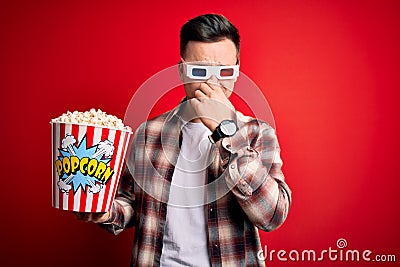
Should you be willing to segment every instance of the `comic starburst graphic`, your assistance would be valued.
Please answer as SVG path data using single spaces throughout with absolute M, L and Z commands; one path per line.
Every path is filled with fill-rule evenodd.
M 67 148 L 59 148 L 60 156 L 57 158 L 62 162 L 65 157 L 71 158 L 71 156 L 75 156 L 79 158 L 79 160 L 86 157 L 90 159 L 95 158 L 98 162 L 102 162 L 107 165 L 111 161 L 110 157 L 104 159 L 104 155 L 108 153 L 102 148 L 104 141 L 96 145 L 88 148 L 87 143 L 86 134 L 82 139 L 80 143 L 76 147 L 75 143 L 69 144 Z M 67 187 L 72 186 L 74 193 L 81 187 L 85 194 L 88 187 L 90 192 L 97 193 L 101 190 L 104 182 L 94 177 L 87 175 L 82 174 L 79 170 L 76 173 L 68 175 L 64 172 L 60 177 L 60 181 L 62 181 Z M 64 140 L 69 138 L 75 141 L 75 138 L 71 135 L 67 135 Z M 59 185 L 61 191 L 68 193 L 67 190 L 63 190 L 62 186 Z M 104 140 L 109 142 L 107 144 L 112 144 L 109 140 Z

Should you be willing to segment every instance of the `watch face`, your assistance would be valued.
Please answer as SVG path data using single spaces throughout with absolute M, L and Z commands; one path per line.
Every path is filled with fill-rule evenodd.
M 222 133 L 228 136 L 231 136 L 235 134 L 237 130 L 237 127 L 234 121 L 228 120 L 224 121 L 222 121 L 220 127 Z

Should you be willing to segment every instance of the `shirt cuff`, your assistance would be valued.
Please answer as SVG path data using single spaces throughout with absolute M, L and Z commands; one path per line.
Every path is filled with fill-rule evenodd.
M 223 138 L 221 144 L 225 151 L 222 151 L 221 156 L 224 166 L 227 166 L 229 174 L 227 178 L 231 180 L 228 183 L 239 189 L 244 196 L 251 196 L 254 190 L 259 187 L 257 179 L 252 172 L 256 173 L 258 168 L 262 168 L 259 158 L 259 153 L 249 145 L 249 142 L 238 131 L 234 136 Z

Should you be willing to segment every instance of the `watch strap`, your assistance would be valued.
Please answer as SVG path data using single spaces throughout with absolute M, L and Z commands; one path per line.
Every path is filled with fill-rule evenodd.
M 209 137 L 210 141 L 213 143 L 215 143 L 219 141 L 220 139 L 224 137 L 224 136 L 220 130 L 220 128 L 218 125 L 215 130 L 213 132 Z

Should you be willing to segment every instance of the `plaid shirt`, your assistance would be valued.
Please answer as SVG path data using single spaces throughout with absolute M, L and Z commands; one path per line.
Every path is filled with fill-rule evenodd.
M 262 250 L 258 230 L 270 231 L 275 229 L 285 221 L 291 202 L 291 192 L 285 181 L 281 168 L 280 150 L 274 129 L 266 123 L 243 115 L 236 111 L 239 132 L 229 138 L 224 138 L 221 145 L 214 145 L 210 152 L 213 160 L 207 169 L 208 183 L 206 194 L 207 202 L 204 206 L 207 224 L 209 256 L 212 266 L 265 266 L 265 262 L 257 259 L 257 252 Z M 136 131 L 127 165 L 129 169 L 121 179 L 117 196 L 113 203 L 109 220 L 100 225 L 116 235 L 127 227 L 135 227 L 135 232 L 131 266 L 159 266 L 162 248 L 169 191 L 175 164 L 179 154 L 182 121 L 180 117 L 180 107 L 143 123 Z

